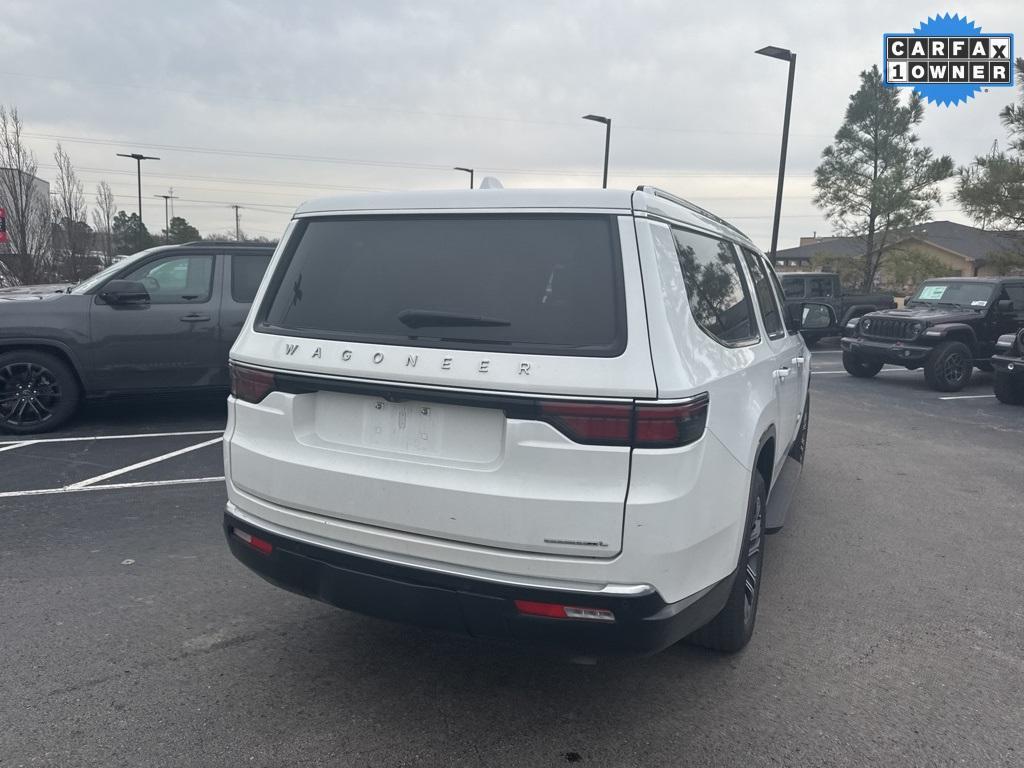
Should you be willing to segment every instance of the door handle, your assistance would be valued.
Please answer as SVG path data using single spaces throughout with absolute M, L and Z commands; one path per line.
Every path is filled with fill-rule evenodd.
M 773 375 L 776 380 L 783 380 L 787 378 L 791 374 L 791 370 L 787 367 L 783 367 L 774 371 Z
M 180 321 L 190 323 L 201 322 L 205 322 L 211 319 L 209 315 L 195 313 L 191 313 L 180 317 Z
M 799 356 L 792 359 L 791 364 L 798 366 L 803 366 L 806 361 L 803 356 Z

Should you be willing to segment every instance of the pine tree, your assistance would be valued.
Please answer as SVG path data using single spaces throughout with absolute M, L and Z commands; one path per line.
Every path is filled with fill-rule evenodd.
M 863 290 L 870 290 L 895 236 L 899 231 L 927 221 L 935 205 L 942 200 L 937 184 L 955 173 L 950 156 L 935 158 L 931 149 L 920 146 L 914 129 L 923 121 L 924 109 L 921 97 L 914 91 L 904 105 L 897 89 L 884 86 L 878 67 L 861 73 L 861 86 L 850 98 L 843 124 L 835 135 L 834 143 L 823 151 L 822 162 L 815 171 L 815 204 L 822 208 L 837 234 L 859 238 L 865 248 L 858 260 Z

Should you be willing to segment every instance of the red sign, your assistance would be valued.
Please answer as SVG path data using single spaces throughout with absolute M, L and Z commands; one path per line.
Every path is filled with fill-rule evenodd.
M 0 243 L 6 243 L 7 241 L 6 221 L 5 210 L 2 208 L 0 208 Z

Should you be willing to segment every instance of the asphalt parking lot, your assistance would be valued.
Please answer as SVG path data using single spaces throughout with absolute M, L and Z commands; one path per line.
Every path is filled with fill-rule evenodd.
M 873 381 L 846 376 L 834 347 L 814 353 L 810 447 L 801 487 L 784 532 L 769 539 L 757 632 L 748 649 L 727 658 L 680 645 L 652 658 L 615 660 L 584 667 L 466 638 L 445 636 L 345 613 L 278 590 L 255 577 L 229 556 L 220 528 L 224 500 L 219 434 L 224 424 L 223 400 L 93 405 L 68 429 L 31 442 L 0 435 L 0 766 L 75 765 L 382 765 L 556 766 L 569 762 L 606 766 L 707 765 L 924 765 L 1021 766 L 1024 762 L 1024 574 L 1020 566 L 1024 536 L 1024 409 L 1000 405 L 991 395 L 991 377 L 978 373 L 967 391 L 947 397 L 926 388 L 922 374 L 887 368 Z

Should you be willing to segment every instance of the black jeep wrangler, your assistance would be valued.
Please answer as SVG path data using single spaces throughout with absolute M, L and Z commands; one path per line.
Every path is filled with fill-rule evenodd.
M 913 370 L 923 367 L 926 381 L 932 389 L 947 392 L 959 391 L 969 383 L 973 369 L 992 370 L 992 357 L 998 337 L 1008 333 L 1015 333 L 1024 326 L 1024 278 L 993 277 L 989 278 L 950 278 L 930 280 L 923 283 L 901 309 L 872 312 L 849 322 L 842 343 L 844 369 L 853 376 L 866 378 L 875 376 L 885 364 L 897 365 Z
M 1009 334 L 1000 337 L 996 343 L 996 353 L 992 358 L 992 364 L 995 370 L 994 379 L 994 393 L 999 401 L 1007 404 L 1024 405 L 1024 328 L 1015 335 Z

